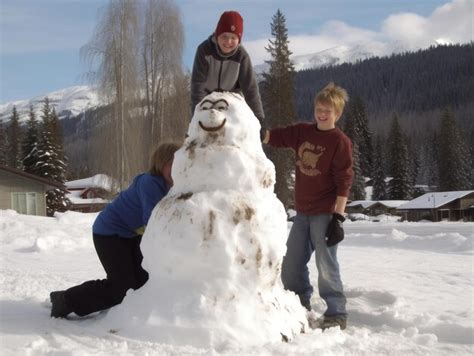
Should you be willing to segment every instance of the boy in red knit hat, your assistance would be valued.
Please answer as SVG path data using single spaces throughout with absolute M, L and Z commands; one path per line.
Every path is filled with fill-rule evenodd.
M 198 46 L 195 57 L 191 81 L 191 91 L 192 111 L 205 96 L 214 91 L 231 91 L 241 93 L 261 124 L 264 116 L 258 85 L 249 55 L 241 44 L 243 32 L 243 19 L 237 11 L 225 11 L 220 18 L 214 33 Z

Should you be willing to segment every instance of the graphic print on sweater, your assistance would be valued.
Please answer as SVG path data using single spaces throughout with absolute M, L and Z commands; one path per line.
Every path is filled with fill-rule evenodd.
M 322 146 L 318 145 L 317 146 L 311 143 L 306 141 L 300 145 L 298 149 L 298 153 L 296 165 L 298 166 L 301 173 L 308 176 L 316 176 L 322 173 L 316 168 L 320 157 L 323 155 L 326 148 Z

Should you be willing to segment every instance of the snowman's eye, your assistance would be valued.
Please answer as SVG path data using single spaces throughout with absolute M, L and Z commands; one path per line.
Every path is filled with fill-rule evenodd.
M 227 110 L 229 106 L 226 100 L 222 99 L 220 99 L 214 103 L 214 108 L 219 111 L 225 111 Z
M 206 110 L 210 110 L 212 108 L 212 104 L 207 102 L 205 103 L 203 103 L 200 108 L 200 109 L 204 111 Z

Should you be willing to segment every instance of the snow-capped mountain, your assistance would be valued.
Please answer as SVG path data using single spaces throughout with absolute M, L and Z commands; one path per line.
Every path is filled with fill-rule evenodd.
M 89 109 L 100 105 L 97 92 L 95 89 L 89 86 L 74 86 L 52 92 L 29 99 L 10 102 L 4 104 L 0 104 L 0 121 L 6 122 L 10 120 L 12 109 L 15 104 L 20 117 L 20 121 L 28 120 L 30 105 L 32 105 L 39 119 L 45 96 L 49 98 L 51 105 L 55 107 L 57 113 L 60 119 L 75 116 Z M 360 43 L 353 46 L 338 46 L 314 53 L 295 56 L 291 57 L 296 71 L 346 63 L 352 63 L 369 58 L 377 56 L 381 57 L 396 53 L 400 53 L 409 50 L 399 43 Z M 255 65 L 255 70 L 259 75 L 268 69 L 268 64 Z
M 292 56 L 291 59 L 294 65 L 295 70 L 297 71 L 347 63 L 353 63 L 373 57 L 381 57 L 409 50 L 397 42 L 389 43 L 377 43 L 371 42 L 369 43 L 360 43 L 353 46 L 337 46 L 321 51 L 309 54 Z M 269 68 L 267 63 L 255 66 L 256 73 L 263 73 Z
M 13 107 L 15 105 L 20 117 L 20 122 L 27 120 L 29 116 L 30 106 L 32 105 L 37 118 L 41 118 L 41 110 L 43 106 L 45 97 L 48 97 L 51 107 L 54 107 L 58 115 L 59 119 L 75 116 L 83 112 L 100 104 L 96 90 L 89 86 L 74 86 L 55 91 L 29 99 L 10 102 L 4 104 L 0 104 L 0 121 L 4 122 L 10 120 Z

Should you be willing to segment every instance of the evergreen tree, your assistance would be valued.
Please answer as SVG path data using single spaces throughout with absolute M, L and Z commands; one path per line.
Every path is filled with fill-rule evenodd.
M 354 120 L 354 116 L 350 114 L 350 110 L 349 106 L 348 106 L 344 120 L 344 128 L 343 130 L 346 135 L 350 138 L 354 145 L 355 144 L 359 141 L 359 133 L 356 126 L 356 120 Z
M 29 173 L 36 174 L 37 165 L 39 160 L 38 153 L 38 130 L 36 116 L 33 109 L 33 106 L 30 106 L 29 121 L 28 119 L 26 133 L 22 145 L 22 156 L 23 170 Z
M 385 180 L 386 177 L 384 172 L 383 165 L 383 155 L 382 140 L 379 136 L 376 141 L 376 145 L 374 153 L 372 172 L 373 189 L 372 194 L 372 200 L 387 200 L 387 192 Z
M 13 106 L 12 114 L 9 125 L 7 131 L 8 140 L 7 157 L 7 165 L 11 167 L 20 169 L 21 167 L 20 151 L 21 131 L 19 123 L 19 116 L 17 112 L 16 106 Z
M 470 131 L 468 142 L 470 142 L 470 148 L 469 146 L 470 156 L 470 163 L 471 161 L 470 170 L 470 182 L 473 182 L 474 182 L 474 129 Z M 472 187 L 472 183 L 471 184 Z
M 351 200 L 366 200 L 365 184 L 365 180 L 360 166 L 360 153 L 359 148 L 357 143 L 353 143 L 353 166 L 354 176 L 350 193 L 349 198 Z
M 41 117 L 42 121 L 40 129 L 41 137 L 38 143 L 38 161 L 35 174 L 53 180 L 57 177 L 57 170 L 53 163 L 56 159 L 55 155 L 56 155 L 53 142 L 53 136 L 51 130 L 51 108 L 49 104 L 49 99 L 45 97 Z
M 64 168 L 64 172 L 66 169 L 66 158 L 64 154 L 64 150 L 63 137 L 61 126 L 55 109 L 53 106 L 51 114 L 51 128 L 53 143 L 58 154 L 58 158 L 62 161 Z
M 437 156 L 436 158 L 437 137 L 436 132 L 426 132 L 424 137 L 421 137 L 418 143 L 418 150 L 420 154 L 420 163 L 419 170 L 417 178 L 417 183 L 431 187 L 437 185 L 438 178 L 437 177 Z
M 391 178 L 394 175 L 396 168 L 397 170 L 395 158 L 399 149 L 399 145 L 402 139 L 403 135 L 401 127 L 399 121 L 398 114 L 394 113 L 390 126 L 388 134 L 387 143 L 387 164 L 388 174 Z
M 284 126 L 291 124 L 296 116 L 294 101 L 294 69 L 290 59 L 291 53 L 289 49 L 288 31 L 286 27 L 284 15 L 279 9 L 272 18 L 271 29 L 271 33 L 273 38 L 269 40 L 269 45 L 265 48 L 270 54 L 272 60 L 266 61 L 269 65 L 269 71 L 263 74 L 262 91 L 262 100 L 266 116 L 266 125 L 271 127 Z M 292 187 L 293 183 L 292 173 L 294 166 L 294 160 L 293 153 L 289 150 L 275 149 L 267 147 L 266 152 L 269 158 L 274 163 L 276 172 L 276 178 L 275 191 L 278 197 L 288 209 L 293 203 Z
M 45 97 L 45 100 L 42 111 L 42 136 L 38 146 L 38 159 L 37 169 L 35 173 L 40 176 L 45 177 L 60 183 L 64 184 L 65 180 L 65 173 L 66 167 L 64 163 L 60 158 L 63 154 L 59 147 L 58 142 L 61 142 L 60 138 L 54 135 L 58 133 L 59 124 L 57 116 L 51 108 L 49 104 L 49 99 Z M 47 213 L 51 217 L 55 211 L 64 211 L 69 208 L 70 202 L 65 196 L 66 192 L 64 189 L 56 188 L 48 191 L 46 195 Z
M 440 123 L 439 134 L 439 149 L 438 160 L 439 190 L 444 191 L 463 190 L 472 189 L 473 184 L 470 180 L 470 171 L 471 167 L 470 152 L 463 136 L 460 132 L 458 125 L 453 113 L 450 109 L 445 109 L 442 114 Z
M 408 138 L 406 139 L 409 161 L 408 159 L 409 169 L 410 174 L 411 186 L 414 188 L 416 184 L 420 170 L 421 166 L 421 155 L 420 150 L 417 149 L 416 145 L 417 144 Z
M 54 163 L 57 169 L 57 175 L 55 179 L 57 183 L 65 184 L 66 180 L 67 162 L 67 158 L 64 153 L 63 140 L 62 132 L 59 120 L 54 107 L 53 107 L 51 115 L 51 129 L 53 141 L 53 146 L 55 150 L 57 159 Z M 49 201 L 49 206 L 52 211 L 64 211 L 70 208 L 71 202 L 66 196 L 67 193 L 65 189 L 56 188 L 56 189 L 48 191 L 47 196 L 47 201 Z
M 372 134 L 368 127 L 368 120 L 364 102 L 358 95 L 349 102 L 349 104 L 346 115 L 346 122 L 344 131 L 351 139 L 353 143 L 357 143 L 359 147 L 360 157 L 360 163 L 362 174 L 367 177 L 371 176 L 373 150 L 372 145 Z
M 0 165 L 6 165 L 7 163 L 7 138 L 3 122 L 1 120 L 0 123 Z
M 409 168 L 409 164 L 408 149 L 406 140 L 403 134 L 398 120 L 398 116 L 394 114 L 389 134 L 389 150 L 390 170 L 392 178 L 389 183 L 389 199 L 396 200 L 408 200 L 412 198 L 413 190 L 412 180 Z

